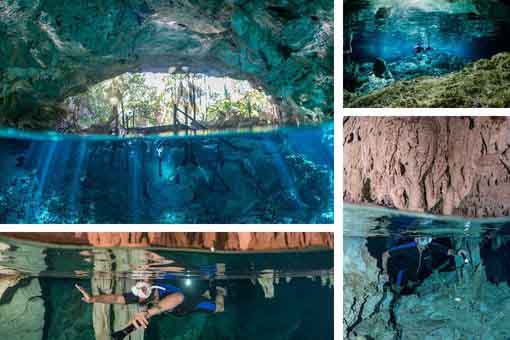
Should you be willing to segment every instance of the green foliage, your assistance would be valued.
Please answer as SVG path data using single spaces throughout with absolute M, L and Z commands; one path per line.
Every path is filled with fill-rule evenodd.
M 266 114 L 269 108 L 270 104 L 268 100 L 264 94 L 257 90 L 251 90 L 238 100 L 235 101 L 228 97 L 218 101 L 214 104 L 208 107 L 207 116 L 210 120 L 215 120 L 219 121 L 229 119 L 233 115 L 242 119 L 262 118 L 268 114 Z
M 224 85 L 220 91 L 213 91 L 207 83 L 207 76 L 203 75 L 181 74 L 174 74 L 158 75 L 158 82 L 142 73 L 132 74 L 125 74 L 98 84 L 90 88 L 86 93 L 73 97 L 68 102 L 79 108 L 79 115 L 74 117 L 78 126 L 86 128 L 96 125 L 101 126 L 110 126 L 118 120 L 120 126 L 125 128 L 157 126 L 173 124 L 173 111 L 174 103 L 183 110 L 186 106 L 191 117 L 194 102 L 198 120 L 209 125 L 230 120 L 255 120 L 259 121 L 267 116 L 266 112 L 272 111 L 272 106 L 266 96 L 261 92 L 254 89 L 241 91 L 235 83 L 233 90 Z M 114 105 L 119 116 L 115 117 Z

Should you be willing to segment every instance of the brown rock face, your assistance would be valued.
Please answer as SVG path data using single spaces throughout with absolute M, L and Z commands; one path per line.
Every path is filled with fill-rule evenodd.
M 507 216 L 510 211 L 510 121 L 505 117 L 349 117 L 344 122 L 344 201 L 355 203 L 370 203 L 407 210 L 420 211 L 451 215 L 461 215 L 473 217 L 494 217 Z
M 223 233 L 207 232 L 203 233 L 197 232 L 181 233 L 141 232 L 137 233 L 133 232 L 99 233 L 85 232 L 83 233 L 2 233 L 2 235 L 28 240 L 48 243 L 80 245 L 88 245 L 100 247 L 124 247 L 128 246 L 139 247 L 155 246 L 160 247 L 190 249 L 209 249 L 213 247 L 217 250 L 233 251 L 246 250 L 277 250 L 319 248 L 333 248 L 333 233 L 303 233 L 282 232 L 270 233 L 261 233 L 239 232 Z

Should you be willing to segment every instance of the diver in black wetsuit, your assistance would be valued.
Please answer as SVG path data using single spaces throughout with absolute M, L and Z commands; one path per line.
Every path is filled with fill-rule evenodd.
M 146 310 L 135 314 L 129 325 L 123 329 L 112 334 L 112 338 L 116 340 L 120 340 L 135 330 L 141 328 L 147 328 L 150 318 L 163 313 L 170 313 L 176 316 L 183 316 L 196 312 L 215 313 L 224 312 L 224 298 L 226 295 L 226 290 L 221 287 L 211 287 L 209 281 L 201 280 L 196 280 L 192 282 L 190 279 L 176 277 L 171 274 L 167 274 L 161 279 L 155 280 L 153 285 L 150 281 L 139 281 L 132 287 L 131 291 L 123 294 L 115 294 L 91 296 L 85 289 L 78 285 L 75 287 L 83 294 L 82 301 L 89 303 L 120 304 L 139 304 L 147 307 Z
M 425 279 L 435 271 L 450 271 L 455 270 L 455 252 L 447 242 L 434 241 L 431 237 L 417 237 L 412 240 L 409 240 L 392 247 L 382 254 L 382 260 L 383 280 L 390 283 L 392 290 L 400 294 L 409 294 Z M 459 250 L 459 255 L 464 257 L 465 252 Z

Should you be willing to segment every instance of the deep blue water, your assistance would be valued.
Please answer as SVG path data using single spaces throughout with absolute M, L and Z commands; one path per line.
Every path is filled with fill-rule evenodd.
M 333 123 L 318 126 L 298 128 L 281 128 L 258 132 L 239 132 L 217 133 L 200 136 L 174 136 L 124 137 L 59 135 L 54 133 L 32 134 L 14 130 L 2 130 L 0 136 L 0 223 L 333 223 Z
M 154 317 L 145 331 L 138 331 L 125 339 L 198 339 L 218 340 L 231 339 L 333 339 L 333 251 L 323 251 L 264 253 L 214 253 L 144 249 L 51 247 L 0 238 L 0 264 L 4 275 L 0 277 L 0 334 L 7 339 L 47 340 L 64 339 L 89 340 L 110 339 L 110 333 L 124 327 L 140 306 L 134 305 L 119 305 L 87 304 L 81 301 L 81 295 L 73 285 L 78 284 L 94 294 L 120 294 L 129 292 L 137 280 L 151 279 L 171 274 L 177 279 L 168 279 L 169 284 L 186 289 L 190 292 L 221 287 L 227 290 L 224 312 L 215 314 L 195 313 L 180 317 L 170 314 Z M 265 292 L 261 280 L 273 288 L 272 295 Z
M 352 53 L 344 54 L 347 66 L 352 68 L 352 63 L 360 65 L 373 63 L 376 57 L 384 59 L 395 80 L 408 79 L 420 76 L 437 76 L 459 70 L 469 63 L 484 58 L 489 58 L 500 52 L 510 51 L 508 36 L 510 32 L 510 6 L 503 1 L 478 2 L 478 7 L 471 2 L 429 1 L 377 1 L 355 0 L 344 5 L 345 12 L 344 21 L 344 51 L 352 47 Z M 362 70 L 355 76 L 345 69 L 345 88 L 353 92 L 370 73 Z M 417 46 L 431 49 L 423 52 L 417 52 Z

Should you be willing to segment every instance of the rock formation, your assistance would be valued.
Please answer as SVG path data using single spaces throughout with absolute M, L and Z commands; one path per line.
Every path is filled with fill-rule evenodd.
M 77 245 L 86 245 L 100 247 L 142 247 L 153 246 L 171 248 L 215 250 L 222 251 L 267 250 L 274 250 L 320 248 L 333 248 L 333 233 L 308 232 L 304 233 L 292 232 L 259 233 L 237 232 L 224 233 L 208 232 L 171 232 L 166 233 L 158 232 L 121 232 L 111 233 L 107 232 L 97 233 L 92 232 L 72 233 L 23 233 L 9 232 L 1 235 L 22 239 L 47 243 Z
M 497 285 L 488 282 L 483 264 L 480 260 L 479 238 L 470 236 L 469 238 L 460 238 L 455 241 L 470 249 L 470 263 L 459 267 L 455 271 L 445 272 L 435 272 L 420 285 L 413 294 L 396 297 L 388 290 L 384 296 L 378 274 L 379 270 L 376 266 L 376 259 L 368 254 L 365 238 L 355 237 L 344 237 L 344 339 L 462 339 L 466 337 L 489 339 L 506 339 L 510 333 L 510 327 L 505 321 L 505 311 L 509 306 L 508 296 L 510 289 L 505 281 Z
M 86 90 L 88 86 L 128 71 L 146 71 L 167 72 L 170 66 L 178 72 L 204 73 L 246 79 L 270 94 L 275 101 L 302 114 L 314 115 L 318 112 L 333 114 L 333 1 L 250 1 L 246 2 L 217 0 L 186 1 L 136 0 L 128 2 L 117 0 L 106 3 L 72 2 L 64 4 L 60 1 L 22 1 L 14 0 L 0 3 L 0 81 L 0 122 L 13 126 L 32 128 L 51 127 L 60 113 L 58 106 L 67 97 Z
M 44 302 L 41 293 L 41 287 L 38 278 L 26 278 L 22 284 L 12 287 L 8 297 L 2 296 L 4 301 L 0 305 L 0 315 L 2 315 L 2 322 L 0 325 L 0 334 L 2 334 L 2 338 L 16 340 L 39 340 L 43 338 L 44 318 L 45 311 Z M 7 295 L 6 291 L 3 295 Z
M 469 108 L 476 107 L 493 107 L 504 108 L 510 106 L 510 93 L 508 89 L 510 82 L 510 53 L 500 53 L 489 59 L 483 59 L 467 66 L 460 71 L 438 77 L 426 76 L 409 80 L 399 81 L 366 95 L 357 97 L 350 95 L 344 97 L 344 106 L 349 107 L 463 107 Z
M 31 143 L 0 138 L 0 155 L 4 180 L 0 184 L 0 223 L 244 223 L 333 223 L 333 137 L 332 124 L 326 124 L 327 129 L 288 129 L 289 133 L 240 134 L 231 136 L 215 135 L 192 138 L 132 139 L 96 143 L 89 140 L 66 138 L 61 141 Z M 23 166 L 17 166 L 19 157 L 24 157 Z
M 492 217 L 507 216 L 510 212 L 510 121 L 505 117 L 364 117 L 349 117 L 344 124 L 344 187 L 343 198 L 346 202 L 357 203 L 369 203 L 406 210 L 452 215 L 459 215 L 475 217 Z

